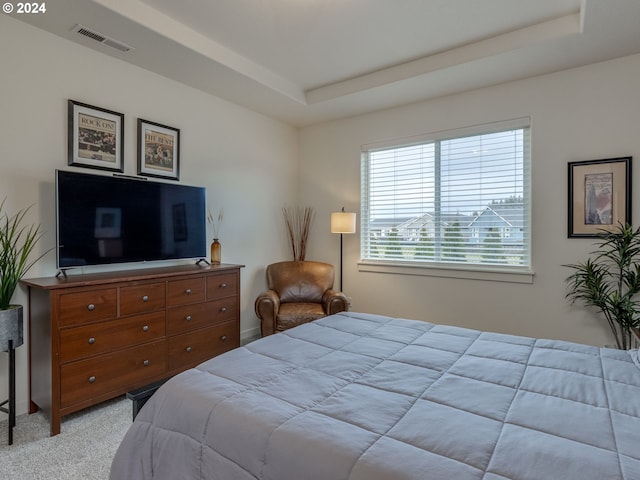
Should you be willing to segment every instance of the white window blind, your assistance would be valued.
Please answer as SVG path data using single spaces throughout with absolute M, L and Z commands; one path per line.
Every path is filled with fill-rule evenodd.
M 530 139 L 528 118 L 432 135 L 395 144 L 363 146 L 362 171 L 361 254 L 364 261 L 443 266 L 474 266 L 481 269 L 526 270 L 530 269 L 530 190 L 529 183 Z

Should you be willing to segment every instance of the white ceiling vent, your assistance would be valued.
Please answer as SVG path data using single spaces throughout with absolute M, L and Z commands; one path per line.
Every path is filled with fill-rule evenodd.
M 112 38 L 106 36 L 82 25 L 78 24 L 71 29 L 71 31 L 92 39 L 98 42 L 116 49 L 122 52 L 128 52 L 134 48 L 127 45 Z

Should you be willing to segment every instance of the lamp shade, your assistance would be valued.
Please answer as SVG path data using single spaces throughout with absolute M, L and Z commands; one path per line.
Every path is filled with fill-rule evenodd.
M 342 212 L 335 212 L 331 213 L 331 233 L 351 234 L 356 232 L 356 213 L 348 212 L 340 211 Z

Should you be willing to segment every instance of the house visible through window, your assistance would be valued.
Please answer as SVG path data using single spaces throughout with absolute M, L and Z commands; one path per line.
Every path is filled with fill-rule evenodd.
M 362 157 L 362 202 L 361 255 L 363 262 L 381 262 L 427 266 L 468 267 L 521 271 L 530 267 L 529 173 L 530 143 L 528 118 L 426 136 L 406 142 L 395 142 L 364 146 Z

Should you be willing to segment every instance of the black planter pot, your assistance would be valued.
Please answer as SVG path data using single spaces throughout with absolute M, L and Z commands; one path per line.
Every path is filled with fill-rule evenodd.
M 14 349 L 22 345 L 23 343 L 23 306 L 19 305 L 11 305 L 8 310 L 0 310 L 0 351 L 9 351 L 8 341 L 12 340 Z

